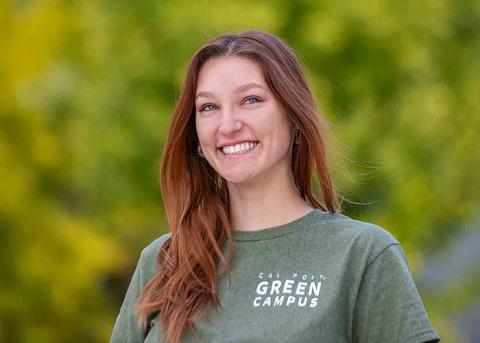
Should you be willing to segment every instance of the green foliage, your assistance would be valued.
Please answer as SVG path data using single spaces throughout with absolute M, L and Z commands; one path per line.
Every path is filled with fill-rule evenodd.
M 480 87 L 477 81 L 480 70 L 479 7 L 475 1 L 450 2 L 445 0 L 416 2 L 380 1 L 322 2 L 307 0 L 274 2 L 232 1 L 168 1 L 0 2 L 0 239 L 2 243 L 0 273 L 0 342 L 102 342 L 108 338 L 140 249 L 167 229 L 158 184 L 158 165 L 170 115 L 188 58 L 205 41 L 217 34 L 257 28 L 280 35 L 298 51 L 316 94 L 320 108 L 332 124 L 341 154 L 331 158 L 348 162 L 336 170 L 336 179 L 348 201 L 344 202 L 347 215 L 379 224 L 391 231 L 404 245 L 414 276 L 421 270 L 423 253 L 443 247 L 472 217 L 479 203 L 478 172 L 480 157 L 476 134 L 480 128 Z M 442 336 L 458 339 L 446 317 L 453 301 L 457 312 L 473 301 L 475 289 L 467 281 L 455 288 L 458 297 L 424 295 L 434 325 Z

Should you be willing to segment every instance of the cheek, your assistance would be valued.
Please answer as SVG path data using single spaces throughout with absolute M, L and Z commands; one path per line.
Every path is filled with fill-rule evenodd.
M 202 145 L 206 145 L 215 144 L 214 139 L 214 128 L 212 125 L 208 125 L 208 123 L 200 120 L 196 120 L 196 131 L 199 139 L 202 144 Z
M 275 103 L 271 108 L 266 118 L 268 123 L 267 125 L 269 126 L 271 130 L 275 132 L 277 136 L 283 136 L 288 137 L 292 127 L 292 124 L 287 114 L 285 109 L 279 104 Z
M 272 135 L 276 141 L 278 145 L 283 147 L 289 145 L 291 139 L 292 127 L 288 118 L 278 115 L 273 122 L 274 124 L 270 126 L 270 128 Z
M 195 119 L 195 128 L 198 136 L 201 141 L 203 136 L 205 136 L 206 128 L 206 127 L 205 123 L 196 116 Z

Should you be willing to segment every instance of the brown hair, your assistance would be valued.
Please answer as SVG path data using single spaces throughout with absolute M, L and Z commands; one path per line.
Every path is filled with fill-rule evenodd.
M 213 39 L 196 52 L 189 63 L 181 93 L 175 108 L 161 163 L 161 191 L 172 236 L 162 246 L 157 257 L 158 272 L 145 286 L 137 300 L 137 314 L 145 330 L 152 315 L 159 313 L 160 323 L 167 338 L 174 343 L 180 342 L 182 334 L 187 327 L 195 334 L 194 319 L 206 314 L 207 303 L 211 302 L 216 309 L 220 304 L 216 280 L 230 271 L 233 253 L 233 244 L 230 220 L 228 188 L 225 181 L 208 163 L 197 154 L 198 139 L 195 126 L 195 95 L 198 76 L 202 67 L 209 59 L 224 56 L 241 56 L 257 62 L 261 68 L 268 86 L 276 98 L 282 103 L 290 119 L 300 132 L 300 142 L 293 148 L 292 167 L 295 184 L 302 198 L 313 207 L 330 212 L 340 212 L 340 202 L 327 167 L 324 133 L 325 121 L 316 108 L 314 98 L 294 52 L 283 42 L 271 34 L 258 31 L 250 31 L 239 34 L 224 34 Z M 312 191 L 314 180 L 319 183 L 323 201 L 317 200 Z M 222 252 L 224 242 L 228 242 L 229 252 L 227 259 Z M 223 262 L 223 268 L 218 268 L 218 262 Z M 314 169 L 317 181 L 312 174 Z

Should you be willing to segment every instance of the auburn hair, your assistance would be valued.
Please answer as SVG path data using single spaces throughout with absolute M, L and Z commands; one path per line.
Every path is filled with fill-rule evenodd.
M 157 273 L 144 287 L 137 300 L 136 309 L 140 324 L 146 331 L 150 320 L 158 314 L 160 324 L 167 339 L 174 343 L 181 343 L 181 337 L 187 328 L 195 335 L 194 319 L 207 315 L 206 309 L 209 302 L 217 309 L 220 304 L 216 280 L 230 271 L 233 257 L 233 243 L 229 209 L 229 194 L 226 182 L 197 152 L 198 138 L 195 125 L 195 96 L 198 77 L 203 65 L 211 58 L 238 56 L 250 59 L 259 65 L 269 88 L 286 110 L 288 117 L 300 132 L 300 141 L 292 150 L 292 168 L 295 184 L 302 198 L 314 208 L 330 212 L 340 212 L 340 202 L 327 167 L 325 143 L 323 128 L 327 127 L 325 119 L 317 110 L 312 92 L 295 54 L 287 44 L 269 33 L 252 30 L 239 34 L 224 34 L 212 39 L 195 53 L 189 63 L 179 97 L 175 107 L 161 161 L 160 174 L 161 191 L 171 234 L 159 250 L 156 261 L 158 269 Z M 321 201 L 314 196 L 314 182 L 318 182 L 321 193 Z M 228 242 L 228 255 L 223 253 L 223 246 Z

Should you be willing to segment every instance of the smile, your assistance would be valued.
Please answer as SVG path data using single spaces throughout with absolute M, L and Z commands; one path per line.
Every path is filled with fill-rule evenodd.
M 237 155 L 245 153 L 255 148 L 258 143 L 259 142 L 243 142 L 245 143 L 238 144 L 231 146 L 225 146 L 219 149 L 223 152 L 224 155 Z

